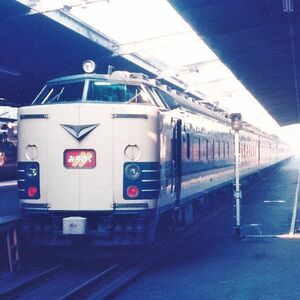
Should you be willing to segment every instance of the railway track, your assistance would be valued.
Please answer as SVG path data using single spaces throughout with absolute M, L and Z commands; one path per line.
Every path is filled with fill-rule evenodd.
M 45 281 L 50 277 L 56 275 L 54 274 L 58 272 L 62 269 L 62 265 L 57 265 L 52 267 L 51 267 L 37 273 L 29 278 L 27 278 L 24 276 L 25 278 L 22 278 L 16 283 L 6 289 L 2 289 L 0 292 L 0 299 L 8 299 L 12 298 L 23 291 L 30 287 L 36 285 L 34 284 L 40 283 Z
M 103 277 L 117 267 L 118 264 L 108 266 L 102 265 L 95 265 L 91 266 L 90 263 L 88 265 L 76 264 L 77 265 L 64 264 L 58 265 L 45 270 L 34 275 L 29 279 L 21 279 L 13 286 L 0 292 L 0 299 L 71 299 L 72 295 L 75 295 L 77 290 L 88 289 L 89 285 L 97 279 Z
M 178 246 L 180 244 L 200 230 L 204 225 L 229 207 L 229 203 L 218 209 L 213 213 L 203 219 L 198 223 L 178 231 L 175 235 L 171 236 L 163 242 L 153 246 L 147 252 L 140 256 L 135 258 L 131 261 L 125 263 L 119 266 L 111 276 L 110 278 L 105 278 L 105 280 L 97 285 L 92 289 L 88 291 L 83 290 L 77 295 L 76 299 L 86 299 L 90 300 L 107 299 L 115 294 L 132 281 L 147 270 L 152 267 L 155 262 L 175 250 Z M 73 298 L 65 298 L 68 299 L 75 299 Z
M 176 234 L 171 236 L 164 241 L 157 244 L 150 248 L 140 256 L 136 257 L 130 261 L 120 264 L 108 277 L 102 278 L 101 283 L 100 281 L 91 289 L 87 290 L 81 289 L 77 294 L 70 298 L 62 298 L 65 299 L 86 299 L 90 300 L 107 299 L 115 294 L 123 287 L 130 282 L 137 278 L 137 276 L 143 273 L 148 269 L 152 267 L 155 262 L 160 258 L 160 259 L 176 249 L 180 244 L 200 230 L 204 225 L 229 207 L 229 203 L 220 207 L 208 216 L 204 218 L 196 224 L 178 230 Z
M 158 259 L 166 255 L 173 250 L 186 239 L 198 231 L 209 221 L 215 217 L 227 208 L 230 205 L 227 203 L 214 211 L 204 218 L 190 226 L 177 230 L 176 234 L 172 235 L 152 246 L 146 251 L 139 255 L 125 261 L 116 263 L 106 264 L 94 262 L 86 264 L 63 264 L 54 266 L 39 273 L 35 276 L 28 280 L 19 281 L 16 285 L 6 290 L 0 292 L 0 299 L 10 300 L 11 299 L 57 299 L 61 300 L 76 299 L 106 299 L 115 294 L 124 286 L 151 267 Z

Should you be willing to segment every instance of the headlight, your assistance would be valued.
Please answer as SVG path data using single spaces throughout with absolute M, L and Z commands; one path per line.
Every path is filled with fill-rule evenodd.
M 126 166 L 125 170 L 125 174 L 128 179 L 133 180 L 137 179 L 140 176 L 141 172 L 140 167 L 138 165 L 134 164 L 130 164 Z
M 87 60 L 83 62 L 83 68 L 85 72 L 86 73 L 91 74 L 89 73 L 93 73 L 96 67 L 96 65 L 94 61 L 90 60 Z
M 26 169 L 26 173 L 27 177 L 32 178 L 37 176 L 38 174 L 38 169 L 36 167 L 30 166 Z

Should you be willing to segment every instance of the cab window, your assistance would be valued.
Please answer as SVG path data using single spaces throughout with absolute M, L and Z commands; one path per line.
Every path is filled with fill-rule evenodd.
M 140 86 L 128 85 L 119 83 L 104 81 L 90 81 L 89 84 L 87 96 L 87 101 L 121 102 L 125 102 L 129 101 L 136 102 L 139 100 L 140 94 Z
M 70 102 L 77 102 L 82 100 L 83 89 L 84 85 L 84 81 L 80 81 L 82 82 L 69 82 L 57 84 L 52 84 L 46 85 L 40 93 L 33 102 L 33 104 L 50 104 Z
M 154 89 L 155 93 L 157 94 L 159 98 L 165 105 L 171 109 L 174 109 L 179 107 L 180 106 L 173 97 L 172 97 L 168 94 L 163 91 L 162 91 L 158 89 Z

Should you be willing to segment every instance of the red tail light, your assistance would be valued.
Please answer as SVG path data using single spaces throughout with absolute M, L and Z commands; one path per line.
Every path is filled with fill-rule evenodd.
M 30 186 L 27 191 L 27 194 L 30 198 L 35 197 L 38 192 L 38 189 L 34 186 Z
M 127 196 L 131 198 L 133 198 L 137 197 L 139 193 L 139 189 L 136 186 L 132 185 L 128 187 L 127 190 Z

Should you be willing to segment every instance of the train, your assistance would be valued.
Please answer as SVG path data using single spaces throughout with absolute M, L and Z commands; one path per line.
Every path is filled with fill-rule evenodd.
M 4 180 L 15 179 L 17 178 L 17 127 L 16 120 L 0 118 L 0 180 Z
M 100 247 L 115 246 L 147 245 L 155 241 L 159 229 L 192 224 L 200 213 L 202 197 L 225 186 L 232 186 L 234 175 L 234 133 L 230 116 L 226 112 L 191 94 L 186 94 L 141 73 L 132 73 L 125 71 L 115 71 L 110 74 L 94 74 L 93 62 L 87 61 L 84 65 L 85 73 L 58 78 L 48 81 L 30 105 L 18 108 L 18 191 L 23 223 L 22 227 L 33 245 L 59 247 L 79 245 Z M 290 157 L 288 146 L 275 137 L 243 121 L 243 127 L 240 131 L 240 177 L 244 178 L 278 163 Z

